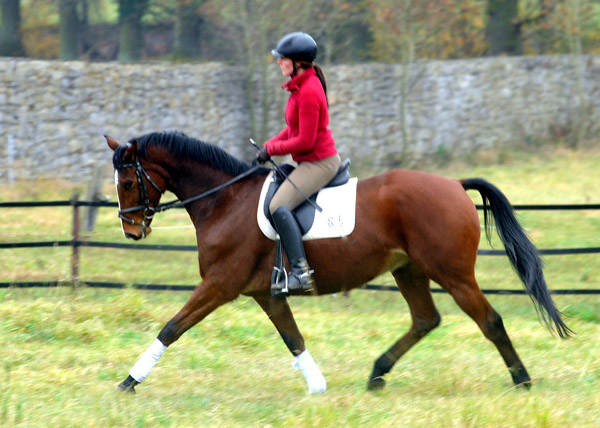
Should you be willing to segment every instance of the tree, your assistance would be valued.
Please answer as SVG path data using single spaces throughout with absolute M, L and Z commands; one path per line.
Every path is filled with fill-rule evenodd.
M 206 0 L 178 0 L 177 3 L 175 34 L 175 56 L 187 58 L 196 58 L 200 56 L 200 38 L 202 19 L 200 12 L 200 8 Z
M 318 63 L 326 65 L 333 61 L 352 62 L 362 59 L 368 50 L 368 45 L 371 40 L 367 19 L 366 7 L 364 1 L 360 0 L 304 0 L 303 4 L 306 18 L 303 26 L 297 26 L 310 34 L 319 42 Z
M 143 32 L 141 20 L 148 7 L 148 0 L 118 0 L 119 12 L 119 46 L 118 61 L 123 62 L 130 62 L 140 60 L 143 44 Z
M 77 12 L 77 8 L 78 0 L 59 0 L 59 12 L 60 22 L 59 26 L 60 42 L 60 49 L 59 58 L 65 60 L 74 60 L 78 58 L 78 52 L 79 20 Z
M 423 14 L 424 26 L 427 30 L 424 36 L 424 40 L 416 55 L 421 58 L 434 58 L 447 59 L 477 57 L 482 55 L 486 52 L 485 33 L 485 12 L 482 0 L 438 0 L 427 5 L 428 12 Z
M 373 45 L 372 50 L 376 58 L 390 62 L 400 63 L 400 74 L 397 79 L 400 87 L 400 95 L 398 99 L 398 121 L 401 137 L 400 149 L 396 155 L 388 157 L 387 162 L 392 166 L 398 166 L 406 163 L 411 140 L 411 135 L 407 120 L 407 100 L 411 84 L 410 79 L 410 67 L 414 64 L 416 47 L 424 40 L 425 30 L 423 17 L 419 15 L 428 9 L 416 0 L 370 0 L 371 9 L 370 20 L 373 31 Z
M 20 0 L 0 0 L 0 12 L 1 16 L 0 27 L 0 56 L 23 56 L 25 53 L 21 38 L 20 25 L 21 19 L 20 4 Z
M 518 0 L 488 0 L 487 5 L 487 14 L 488 18 L 487 27 L 487 38 L 489 45 L 489 55 L 501 55 L 503 54 L 516 55 L 522 53 L 521 32 L 521 23 L 519 19 Z
M 484 12 L 482 0 L 368 0 L 369 10 L 369 23 L 373 39 L 371 46 L 371 57 L 377 61 L 402 62 L 406 55 L 406 47 L 412 46 L 414 58 L 418 59 L 433 58 L 443 59 L 481 56 L 485 52 L 484 33 Z
M 547 54 L 555 52 L 559 44 L 558 29 L 560 25 L 552 21 L 556 14 L 556 8 L 558 0 L 537 0 L 526 2 L 520 7 L 523 18 L 519 21 L 522 23 L 521 30 L 521 36 L 523 43 L 523 52 L 527 54 Z
M 285 28 L 285 16 L 293 16 L 299 23 L 303 22 L 302 14 L 295 10 L 291 12 L 288 8 L 294 6 L 290 3 L 284 4 L 278 0 L 246 0 L 237 2 L 231 2 L 221 9 L 221 15 L 225 22 L 228 30 L 227 34 L 233 47 L 233 54 L 237 64 L 244 64 L 248 110 L 250 121 L 249 135 L 259 141 L 264 141 L 269 134 L 268 109 L 274 88 L 269 87 L 268 80 L 268 55 L 278 37 L 282 35 L 281 27 Z M 257 98 L 261 107 L 262 113 L 258 114 L 255 107 Z
M 590 104 L 587 100 L 584 84 L 585 76 L 584 78 L 585 69 L 582 45 L 581 31 L 583 24 L 583 18 L 584 12 L 582 9 L 582 0 L 567 0 L 564 5 L 564 10 L 566 18 L 566 25 L 568 29 L 568 35 L 571 55 L 576 73 L 577 80 L 575 94 L 577 101 L 577 106 L 575 110 L 573 122 L 573 138 L 572 145 L 576 147 L 581 143 L 586 135 L 587 121 L 588 114 L 587 113 Z

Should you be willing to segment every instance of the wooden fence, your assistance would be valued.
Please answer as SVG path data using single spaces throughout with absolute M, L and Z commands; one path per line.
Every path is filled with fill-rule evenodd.
M 176 251 L 197 251 L 197 247 L 192 245 L 146 245 L 82 240 L 80 234 L 80 207 L 91 207 L 100 208 L 105 207 L 116 208 L 119 204 L 112 202 L 79 201 L 77 194 L 69 201 L 25 202 L 0 202 L 0 208 L 72 207 L 72 235 L 70 240 L 46 241 L 11 243 L 0 243 L 0 250 L 6 251 L 11 249 L 20 248 L 47 247 L 71 247 L 71 281 L 73 285 L 84 284 L 89 287 L 114 288 L 124 288 L 128 286 L 139 289 L 158 290 L 175 290 L 186 291 L 195 289 L 195 285 L 132 284 L 108 282 L 87 281 L 81 278 L 79 273 L 80 251 L 81 247 L 112 248 L 139 250 Z M 580 204 L 578 205 L 514 205 L 513 209 L 517 211 L 532 210 L 600 210 L 600 204 Z M 539 249 L 540 255 L 559 255 L 592 254 L 600 253 L 600 247 L 585 247 L 581 248 Z M 13 287 L 44 287 L 61 285 L 61 281 L 26 282 L 13 281 L 9 282 L 0 282 L 0 288 Z M 554 289 L 552 294 L 600 294 L 600 289 Z M 519 289 L 482 289 L 485 294 L 526 294 L 525 290 Z M 398 291 L 398 287 L 373 284 L 366 284 L 363 289 L 391 291 Z M 506 256 L 505 251 L 480 249 L 477 254 L 484 256 Z M 440 288 L 434 288 L 431 292 L 446 292 Z M 482 206 L 476 208 L 481 210 Z

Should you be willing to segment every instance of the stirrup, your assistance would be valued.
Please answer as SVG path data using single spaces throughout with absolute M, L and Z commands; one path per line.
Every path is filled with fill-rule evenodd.
M 288 275 L 286 270 L 283 266 L 280 268 L 276 266 L 273 269 L 272 277 L 271 290 L 271 295 L 274 297 L 286 297 L 289 295 L 288 280 Z
M 308 269 L 298 274 L 290 271 L 289 276 L 285 270 L 285 269 L 281 269 L 284 275 L 278 282 L 271 284 L 271 295 L 274 297 L 286 297 L 292 294 L 303 294 L 304 292 L 312 290 L 314 283 L 313 274 L 315 270 Z

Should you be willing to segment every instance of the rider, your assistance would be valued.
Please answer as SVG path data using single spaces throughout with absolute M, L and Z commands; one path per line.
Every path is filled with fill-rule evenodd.
M 291 155 L 298 165 L 278 189 L 270 204 L 269 209 L 292 269 L 288 277 L 288 288 L 290 292 L 310 290 L 313 284 L 312 271 L 308 264 L 299 227 L 291 211 L 305 201 L 305 197 L 314 194 L 335 176 L 340 166 L 341 161 L 329 128 L 328 103 L 325 77 L 320 67 L 313 63 L 317 53 L 317 44 L 309 34 L 302 32 L 294 32 L 284 36 L 278 43 L 277 48 L 271 51 L 284 75 L 291 78 L 281 86 L 291 93 L 285 111 L 286 127 L 277 135 L 266 142 L 257 155 L 258 162 L 263 163 L 269 160 L 271 156 Z M 285 279 L 272 285 L 271 292 L 273 296 L 285 296 Z

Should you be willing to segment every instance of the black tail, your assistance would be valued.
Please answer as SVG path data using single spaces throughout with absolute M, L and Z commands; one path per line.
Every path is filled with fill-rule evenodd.
M 511 204 L 503 193 L 495 186 L 483 179 L 477 178 L 459 180 L 465 190 L 478 190 L 483 200 L 484 219 L 487 241 L 491 242 L 490 232 L 495 220 L 497 232 L 504 246 L 511 263 L 522 281 L 527 292 L 534 303 L 536 309 L 550 329 L 556 331 L 561 338 L 568 338 L 572 332 L 562 320 L 560 311 L 556 308 L 546 284 L 542 268 L 542 262 L 536 247 L 529 239 L 515 216 Z

